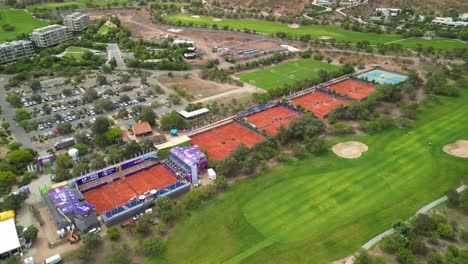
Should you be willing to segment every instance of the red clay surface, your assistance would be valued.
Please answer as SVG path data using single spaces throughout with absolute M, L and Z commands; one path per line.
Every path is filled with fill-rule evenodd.
M 360 81 L 349 79 L 348 80 L 342 81 L 331 85 L 327 87 L 327 89 L 332 90 L 339 94 L 347 97 L 351 99 L 360 101 L 368 97 L 368 95 L 374 91 L 375 90 L 375 86 Z
M 114 208 L 117 206 L 121 206 L 129 202 L 131 198 L 150 190 L 154 189 L 158 189 L 178 181 L 169 171 L 162 166 L 159 165 L 125 178 L 124 180 L 119 180 L 96 189 L 82 193 L 86 201 L 94 206 L 98 214 L 101 214 Z
M 293 111 L 285 107 L 280 106 L 276 106 L 266 110 L 250 115 L 246 118 L 248 122 L 254 125 L 260 130 L 264 130 L 270 135 L 274 135 L 277 133 L 277 129 L 282 125 L 284 126 L 288 126 L 289 122 L 293 119 L 299 116 L 299 113 Z
M 296 98 L 291 101 L 293 105 L 300 105 L 304 108 L 309 110 L 313 112 L 315 116 L 320 118 L 324 118 L 327 114 L 338 106 L 341 105 L 348 106 L 349 102 L 339 99 L 333 97 L 322 93 L 314 92 L 300 97 Z
M 236 123 L 233 122 L 196 135 L 191 137 L 191 143 L 200 146 L 200 149 L 207 151 L 208 157 L 219 160 L 224 158 L 241 143 L 243 143 L 250 148 L 256 143 L 264 140 L 263 137 Z
M 161 165 L 157 165 L 149 169 L 130 176 L 126 178 L 127 182 L 140 194 L 142 194 L 153 189 L 160 189 L 164 187 L 177 182 L 178 180 L 171 172 Z

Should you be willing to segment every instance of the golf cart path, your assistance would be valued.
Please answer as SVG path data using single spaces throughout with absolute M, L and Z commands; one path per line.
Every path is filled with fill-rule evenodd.
M 378 235 L 370 240 L 362 246 L 363 249 L 368 250 L 375 245 L 380 241 L 386 237 L 396 232 L 393 228 L 392 228 Z M 417 211 L 415 215 L 410 218 L 411 219 L 417 216 L 417 215 L 426 213 L 431 210 L 431 209 L 444 202 L 448 199 L 446 195 L 428 204 Z M 358 252 L 356 252 L 344 263 L 346 264 L 354 264 Z M 462 185 L 455 190 L 459 193 L 463 191 L 463 190 L 467 188 L 467 185 Z

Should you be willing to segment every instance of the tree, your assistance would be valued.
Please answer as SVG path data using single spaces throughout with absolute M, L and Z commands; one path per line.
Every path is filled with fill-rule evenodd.
M 4 123 L 1 123 L 1 125 L 4 130 L 8 130 L 10 126 L 10 123 L 6 122 L 2 122 Z
M 154 236 L 144 240 L 142 244 L 145 255 L 150 256 L 157 256 L 162 252 L 164 245 L 163 240 L 159 237 Z
M 87 102 L 92 102 L 97 99 L 99 98 L 99 96 L 96 90 L 92 88 L 88 88 L 83 95 L 83 99 Z
M 442 256 L 439 253 L 435 252 L 431 252 L 427 258 L 427 264 L 443 264 L 445 263 Z
M 10 171 L 1 171 L 0 174 L 0 194 L 5 194 L 9 192 L 11 187 L 16 181 L 16 179 L 17 175 L 14 173 Z
M 460 194 L 459 199 L 459 207 L 464 210 L 464 211 L 468 213 L 468 189 L 464 189 Z
M 453 228 L 449 225 L 445 223 L 440 223 L 437 227 L 437 231 L 441 237 L 450 239 L 454 238 L 455 234 Z
M 361 249 L 357 255 L 354 263 L 357 264 L 384 264 L 385 262 L 385 261 L 382 257 L 378 257 L 369 255 L 367 251 L 363 249 Z
M 14 210 L 16 211 L 20 209 L 22 204 L 27 197 L 26 195 L 22 193 L 17 193 L 19 194 L 11 194 L 3 198 L 3 202 L 0 202 L 0 211 Z
M 69 155 L 65 154 L 61 155 L 57 155 L 55 161 L 55 165 L 58 167 L 69 169 L 70 169 L 73 167 L 73 163 L 72 159 Z
M 73 132 L 72 124 L 70 123 L 63 123 L 58 125 L 57 126 L 57 131 L 61 134 L 69 134 L 69 133 Z
M 433 218 L 426 214 L 418 214 L 414 220 L 413 224 L 415 233 L 421 235 L 426 235 L 433 231 L 437 229 L 437 223 Z
M 10 256 L 8 257 L 4 259 L 3 259 L 1 263 L 4 264 L 19 264 L 21 263 L 21 259 L 18 257 L 14 256 Z
M 108 142 L 113 143 L 118 139 L 122 137 L 122 132 L 120 128 L 118 127 L 114 127 L 109 129 L 108 130 L 105 134 L 105 136 L 108 141 Z
M 180 96 L 179 96 L 176 94 L 169 94 L 168 98 L 169 102 L 175 105 L 179 105 L 181 103 L 181 99 Z
M 116 240 L 120 238 L 120 232 L 118 228 L 119 227 L 113 226 L 109 228 L 108 228 L 106 232 L 107 237 L 112 240 Z
M 218 163 L 217 164 L 216 169 L 221 175 L 225 175 L 226 177 L 230 177 L 234 176 L 235 172 L 239 169 L 239 164 L 236 159 L 235 159 L 230 155 Z
M 136 231 L 142 234 L 148 233 L 150 231 L 149 220 L 149 215 L 145 214 L 140 218 L 136 224 Z
M 111 100 L 105 99 L 97 99 L 94 103 L 95 107 L 95 111 L 98 113 L 100 113 L 113 110 L 114 109 L 114 105 Z
M 216 178 L 215 182 L 215 186 L 217 190 L 226 190 L 228 186 L 228 183 L 226 177 L 222 175 L 218 175 Z
M 33 161 L 35 156 L 34 151 L 30 149 L 17 149 L 19 150 L 14 150 L 8 153 L 6 157 L 7 161 L 11 164 L 15 165 L 18 168 L 24 168 L 25 166 Z
M 103 85 L 107 84 L 107 80 L 105 76 L 100 74 L 96 76 L 96 84 L 99 85 Z
M 201 203 L 202 189 L 198 188 L 190 191 L 184 200 L 184 204 L 187 209 L 193 209 L 199 207 Z
M 21 97 L 15 94 L 10 94 L 5 98 L 8 103 L 12 106 L 16 108 L 18 108 L 22 107 Z
M 138 120 L 142 122 L 148 122 L 153 128 L 156 124 L 156 121 L 157 115 L 150 107 L 144 106 L 146 107 L 143 107 L 139 115 L 138 116 Z
M 326 149 L 326 142 L 324 138 L 320 137 L 310 137 L 305 140 L 306 149 L 312 153 L 314 153 L 318 154 L 324 152 Z
M 447 203 L 449 207 L 458 207 L 459 203 L 459 193 L 454 189 L 450 189 L 446 194 L 448 198 Z
M 101 238 L 98 234 L 92 233 L 87 233 L 87 234 L 83 236 L 83 242 L 84 246 L 88 249 L 93 249 L 101 242 Z
M 38 234 L 38 228 L 33 225 L 32 225 L 28 227 L 26 231 L 23 232 L 23 237 L 24 237 L 26 241 L 33 241 L 37 238 Z
M 83 156 L 87 154 L 88 154 L 88 145 L 87 145 L 83 143 L 78 143 L 72 146 L 72 147 L 78 150 L 78 152 L 79 156 Z
M 11 151 L 15 150 L 20 149 L 23 144 L 21 142 L 17 142 L 16 141 L 9 143 L 7 146 L 7 148 Z
M 125 243 L 119 250 L 113 251 L 113 252 L 110 257 L 110 263 L 113 264 L 126 264 L 131 263 L 132 258 L 130 250 L 127 244 Z
M 405 248 L 401 248 L 396 252 L 397 259 L 400 263 L 411 264 L 417 263 L 416 262 L 416 258 L 414 254 L 409 249 Z
M 92 127 L 92 130 L 94 134 L 98 135 L 102 135 L 106 133 L 112 123 L 109 119 L 103 116 L 98 116 L 100 117 L 97 117 Z
M 22 108 L 20 108 L 16 110 L 15 120 L 18 122 L 31 119 L 31 117 L 29 113 L 26 109 Z
M 182 129 L 186 128 L 187 124 L 187 122 L 177 111 L 173 111 L 171 112 L 166 114 L 162 116 L 160 121 L 161 129 L 167 131 L 174 128 L 177 129 Z
M 37 80 L 32 80 L 30 83 L 30 87 L 34 93 L 38 91 L 41 87 L 41 85 L 39 81 Z

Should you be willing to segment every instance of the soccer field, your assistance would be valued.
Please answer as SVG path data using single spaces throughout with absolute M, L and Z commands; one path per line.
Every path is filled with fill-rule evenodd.
M 395 128 L 377 134 L 342 138 L 329 143 L 329 147 L 338 142 L 352 139 L 365 143 L 370 148 L 361 158 L 350 160 L 337 157 L 331 151 L 319 156 L 310 155 L 304 159 L 271 168 L 257 176 L 237 182 L 225 193 L 206 203 L 199 209 L 191 211 L 181 219 L 169 237 L 167 249 L 162 257 L 147 260 L 148 263 L 328 263 L 350 255 L 371 238 L 390 228 L 396 221 L 408 218 L 423 206 L 445 194 L 448 189 L 459 186 L 461 177 L 468 174 L 467 160 L 451 156 L 442 151 L 442 147 L 459 139 L 467 139 L 468 123 L 468 103 L 468 90 L 464 89 L 459 98 L 442 98 L 437 102 L 429 102 L 419 114 L 415 127 L 406 134 L 403 130 Z
M 1 42 L 9 40 L 15 40 L 17 35 L 23 33 L 31 33 L 34 29 L 48 25 L 48 23 L 44 21 L 38 20 L 34 18 L 25 11 L 18 9 L 14 9 L 0 6 L 0 41 Z M 14 30 L 5 32 L 2 27 L 8 24 L 14 27 Z
M 282 86 L 304 80 L 319 80 L 319 71 L 323 70 L 331 73 L 340 71 L 340 67 L 330 64 L 309 59 L 303 59 L 301 60 L 293 61 L 268 68 L 260 70 L 237 75 L 241 80 L 245 82 L 266 90 L 270 90 L 282 87 Z

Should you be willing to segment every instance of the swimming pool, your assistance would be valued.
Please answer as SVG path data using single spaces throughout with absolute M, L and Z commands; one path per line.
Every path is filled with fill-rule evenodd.
M 381 70 L 372 70 L 359 75 L 358 74 L 357 78 L 370 81 L 374 81 L 381 84 L 397 84 L 402 82 L 406 80 L 407 76 L 405 75 L 387 71 Z

